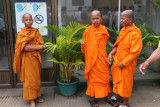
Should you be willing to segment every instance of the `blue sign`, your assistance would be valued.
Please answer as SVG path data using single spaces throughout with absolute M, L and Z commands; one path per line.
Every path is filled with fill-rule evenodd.
M 17 0 L 17 2 L 45 2 L 45 0 Z

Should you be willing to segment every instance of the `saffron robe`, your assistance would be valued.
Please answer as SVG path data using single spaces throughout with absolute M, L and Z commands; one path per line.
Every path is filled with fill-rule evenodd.
M 111 68 L 111 72 L 113 81 L 113 92 L 120 95 L 120 96 L 128 98 L 131 96 L 133 85 L 133 79 L 136 66 L 137 58 L 136 58 L 139 54 L 141 52 L 142 46 L 142 35 L 140 30 L 133 24 L 133 26 L 127 26 L 123 27 L 121 31 L 120 32 L 119 36 L 113 47 L 114 49 L 117 45 L 117 50 L 115 54 L 114 56 L 113 54 L 113 60 L 114 58 L 113 64 Z M 118 64 L 122 61 L 125 67 L 123 68 L 118 67 Z
M 24 27 L 18 34 L 17 36 L 15 48 L 14 63 L 14 65 L 13 65 L 15 73 L 19 72 L 20 74 L 20 79 L 22 83 L 23 81 L 23 99 L 26 100 L 31 100 L 35 99 L 40 96 L 41 96 L 40 91 L 41 69 L 41 56 L 39 51 L 35 51 L 29 52 L 24 51 L 24 48 L 26 44 L 28 44 L 36 46 L 43 45 L 44 43 L 40 33 L 36 28 L 32 28 Z
M 108 70 L 109 65 L 107 62 L 107 55 L 106 46 L 108 38 L 110 37 L 108 32 L 105 26 L 100 25 L 97 27 L 93 25 L 90 25 L 85 31 L 83 35 L 84 40 L 85 40 L 84 44 L 81 45 L 81 49 L 82 51 L 85 55 L 85 68 L 84 75 L 87 80 L 87 87 L 86 94 L 92 97 L 95 96 L 95 98 L 102 98 L 108 96 L 108 92 L 109 94 L 111 91 L 110 85 L 109 68 Z

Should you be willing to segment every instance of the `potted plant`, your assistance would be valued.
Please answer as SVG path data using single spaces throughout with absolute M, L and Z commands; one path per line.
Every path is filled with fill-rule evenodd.
M 73 71 L 75 68 L 79 68 L 80 66 L 84 65 L 83 56 L 80 46 L 84 41 L 82 38 L 83 32 L 87 27 L 78 23 L 74 22 L 70 22 L 67 26 L 59 27 L 55 25 L 51 25 L 46 27 L 51 30 L 52 30 L 56 37 L 56 42 L 54 43 L 46 39 L 43 41 L 46 41 L 44 47 L 45 45 L 45 50 L 43 50 L 54 57 L 50 59 L 47 61 L 52 61 L 52 62 L 60 64 L 60 77 L 57 81 L 57 82 L 59 85 L 60 90 L 63 95 L 68 96 L 72 95 L 76 92 L 77 86 L 79 80 L 77 78 L 73 77 Z M 75 89 L 72 89 L 73 88 Z

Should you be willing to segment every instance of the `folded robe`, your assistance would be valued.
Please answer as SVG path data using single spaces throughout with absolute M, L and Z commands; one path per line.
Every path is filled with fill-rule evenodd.
M 113 48 L 117 47 L 117 51 L 114 56 L 113 54 L 113 60 L 114 58 L 113 64 L 111 68 L 112 77 L 113 81 L 113 92 L 120 95 L 120 96 L 128 98 L 131 96 L 133 85 L 133 78 L 136 66 L 137 58 L 136 58 L 139 54 L 141 52 L 142 46 L 142 35 L 140 30 L 133 24 L 133 26 L 126 26 L 122 28 L 116 42 L 115 43 L 113 47 Z M 123 69 L 118 67 L 118 64 L 122 61 L 125 66 Z
M 15 50 L 14 61 L 14 65 L 13 65 L 15 73 L 19 72 L 20 74 L 20 79 L 23 83 L 23 99 L 26 100 L 31 100 L 35 99 L 39 96 L 41 96 L 40 92 L 40 88 L 41 72 L 41 56 L 39 51 L 35 51 L 29 52 L 24 51 L 24 48 L 26 44 L 28 44 L 36 46 L 43 45 L 44 43 L 42 38 L 41 35 L 37 29 L 33 28 L 24 27 L 18 34 L 17 36 Z
M 102 98 L 108 96 L 108 92 L 109 94 L 111 92 L 110 83 L 109 70 L 108 68 L 109 66 L 107 62 L 107 57 L 106 46 L 108 38 L 110 37 L 108 32 L 106 28 L 106 27 L 101 25 L 97 27 L 93 25 L 92 25 L 87 28 L 89 29 L 86 29 L 83 35 L 84 40 L 85 40 L 84 44 L 81 45 L 81 49 L 82 51 L 85 55 L 85 70 L 84 75 L 87 80 L 87 89 L 86 94 L 92 97 L 95 96 L 95 98 Z

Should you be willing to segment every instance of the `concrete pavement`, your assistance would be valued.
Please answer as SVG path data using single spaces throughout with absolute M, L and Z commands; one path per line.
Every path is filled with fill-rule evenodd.
M 134 83 L 133 92 L 129 102 L 130 107 L 160 107 L 160 73 L 152 70 L 147 69 L 145 72 L 146 73 L 145 75 L 141 75 L 138 70 L 139 66 L 136 69 L 134 79 Z M 63 96 L 61 95 L 57 86 L 51 87 L 42 87 L 41 90 L 42 98 L 44 99 L 44 103 L 37 103 L 37 107 L 90 107 L 88 100 L 89 98 L 86 94 L 85 96 L 86 85 L 86 81 L 83 75 L 78 78 L 81 79 L 79 80 L 85 84 L 83 84 L 79 85 L 77 93 L 75 95 L 68 97 Z M 28 101 L 24 101 L 22 95 L 23 97 L 23 89 L 21 88 L 11 88 L 9 89 L 0 89 L 0 107 L 29 107 L 29 103 Z M 106 103 L 104 99 L 99 99 L 97 100 L 100 106 L 101 107 L 113 107 Z M 83 71 L 79 73 L 81 73 L 83 74 Z
M 77 92 L 75 95 L 68 97 L 62 96 L 59 91 L 58 87 L 54 86 L 55 87 L 42 87 L 41 90 L 42 96 L 44 100 L 44 103 L 37 103 L 37 107 L 90 107 L 88 100 L 89 97 L 85 95 L 86 85 L 79 85 L 79 87 Z M 135 82 L 134 84 L 133 93 L 131 98 L 129 101 L 129 103 L 130 107 L 160 107 L 160 82 L 146 81 L 144 82 L 140 81 L 142 82 Z M 0 89 L 0 107 L 29 107 L 29 103 L 28 101 L 24 101 L 22 97 L 23 93 L 22 88 L 14 88 L 10 89 Z M 105 99 L 98 99 L 98 104 L 99 102 L 100 107 L 112 107 L 103 100 Z

